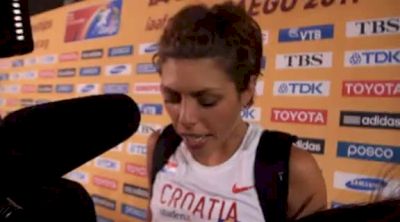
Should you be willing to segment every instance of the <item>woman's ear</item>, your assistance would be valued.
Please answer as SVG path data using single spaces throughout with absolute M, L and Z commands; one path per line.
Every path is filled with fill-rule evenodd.
M 253 100 L 255 95 L 255 91 L 257 80 L 257 76 L 255 75 L 251 75 L 250 78 L 247 89 L 246 90 L 242 92 L 241 99 L 242 105 L 243 107 L 247 107 L 251 105 L 252 105 Z

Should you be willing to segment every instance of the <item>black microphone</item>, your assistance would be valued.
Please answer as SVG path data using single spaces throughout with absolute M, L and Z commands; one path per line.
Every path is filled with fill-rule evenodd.
M 138 128 L 140 121 L 140 112 L 137 105 L 129 96 L 122 94 L 108 94 L 83 97 L 58 101 L 24 108 L 11 113 L 4 118 L 0 127 L 0 166 L 1 174 L 0 193 L 13 191 L 17 192 L 27 186 L 39 186 L 47 181 L 59 178 L 90 160 L 112 148 L 124 141 L 134 134 Z

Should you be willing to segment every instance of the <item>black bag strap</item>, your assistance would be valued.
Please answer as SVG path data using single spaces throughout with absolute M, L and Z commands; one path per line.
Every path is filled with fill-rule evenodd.
M 297 139 L 297 137 L 283 132 L 265 130 L 260 139 L 257 149 L 254 169 L 255 181 L 255 186 L 262 211 L 266 222 L 275 222 L 286 221 L 287 215 L 287 205 L 289 182 L 289 162 L 290 152 L 292 145 Z
M 175 131 L 172 125 L 173 124 L 169 124 L 161 133 L 156 143 L 153 154 L 152 161 L 151 182 L 151 186 L 154 184 L 155 178 L 159 170 L 161 170 L 163 167 L 167 162 L 169 158 L 175 151 L 179 145 L 182 139 L 179 136 Z

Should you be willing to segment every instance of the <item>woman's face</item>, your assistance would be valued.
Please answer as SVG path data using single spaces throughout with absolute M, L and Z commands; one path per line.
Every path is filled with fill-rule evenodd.
M 229 138 L 237 131 L 241 123 L 243 124 L 240 114 L 241 109 L 250 99 L 252 95 L 251 89 L 239 94 L 236 89 L 234 83 L 224 71 L 217 65 L 213 59 L 169 59 L 162 64 L 161 85 L 161 91 L 164 101 L 166 109 L 171 119 L 175 129 L 189 148 L 197 150 L 207 148 L 223 146 Z

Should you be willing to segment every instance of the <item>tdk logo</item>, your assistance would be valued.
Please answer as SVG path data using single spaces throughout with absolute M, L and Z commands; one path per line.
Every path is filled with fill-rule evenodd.
M 109 158 L 99 157 L 95 159 L 95 165 L 96 167 L 106 169 L 115 171 L 119 171 L 120 169 L 120 162 L 116 160 L 114 160 Z
M 148 189 L 134 185 L 125 183 L 123 185 L 123 192 L 126 194 L 135 196 L 140 198 L 147 199 L 150 197 Z
M 100 75 L 101 69 L 101 67 L 97 66 L 93 66 L 95 67 L 82 67 L 80 70 L 80 76 L 93 76 Z
M 131 64 L 117 64 L 115 65 L 107 65 L 106 68 L 106 75 L 112 76 L 121 75 L 127 75 L 131 74 L 132 70 L 131 68 Z
M 69 173 L 65 176 L 65 177 L 71 180 L 81 183 L 86 183 L 84 184 L 88 183 L 88 174 L 86 172 L 80 171 L 73 171 Z
M 241 116 L 244 121 L 260 121 L 261 119 L 261 108 L 259 107 L 250 107 L 246 109 L 243 109 L 241 112 Z
M 377 49 L 375 50 L 368 50 L 350 51 L 346 51 L 345 54 L 345 66 L 348 67 L 372 66 L 398 65 L 400 65 L 400 49 Z
M 302 27 L 295 28 L 283 29 L 279 31 L 279 42 L 307 41 L 314 40 L 328 39 L 333 38 L 334 34 L 334 27 L 331 23 L 326 25 L 321 25 Z
M 135 143 L 129 143 L 128 146 L 128 153 L 132 155 L 136 155 L 145 156 L 147 153 L 147 149 L 145 144 Z
M 129 83 L 108 83 L 103 85 L 103 92 L 106 94 L 118 93 L 127 94 L 129 91 Z
M 147 210 L 138 208 L 124 203 L 122 203 L 122 209 L 121 207 L 122 214 L 124 214 L 131 217 L 139 219 L 143 221 L 146 221 L 147 216 L 146 211 L 147 213 Z
M 297 146 L 311 153 L 316 154 L 323 154 L 324 152 L 325 141 L 321 139 L 302 138 L 299 138 L 296 143 Z
M 141 114 L 148 115 L 161 115 L 163 110 L 163 108 L 162 104 L 158 104 L 152 103 L 154 104 L 147 103 L 149 104 L 140 104 L 139 107 Z
M 340 111 L 340 126 L 360 127 L 373 128 L 391 129 L 395 129 L 400 130 L 400 113 L 388 113 L 368 112 L 346 111 Z
M 76 68 L 62 68 L 64 69 L 59 69 L 58 72 L 58 77 L 72 77 L 76 75 Z
M 106 208 L 111 210 L 115 210 L 116 208 L 116 201 L 99 195 L 93 194 L 92 197 L 92 199 L 95 205 Z
M 133 53 L 133 46 L 131 45 L 127 45 L 125 46 L 121 46 L 113 47 L 108 49 L 108 56 L 110 57 L 123 56 L 132 55 Z
M 99 92 L 99 84 L 94 84 L 88 83 L 86 84 L 78 84 L 77 87 L 77 92 L 83 94 L 98 94 Z
M 400 147 L 389 146 L 385 145 L 365 144 L 349 142 L 345 142 L 339 141 L 337 147 L 337 156 L 340 157 L 359 159 L 366 160 L 396 163 L 400 163 Z
M 151 63 L 138 63 L 136 67 L 136 73 L 140 74 L 141 73 L 147 74 L 148 73 L 156 73 L 157 71 L 157 69 L 155 65 Z
M 276 57 L 276 69 L 282 69 L 305 68 L 327 68 L 332 66 L 332 52 L 303 52 L 305 53 L 283 54 L 278 54 Z
M 70 84 L 60 84 L 56 85 L 56 92 L 59 93 L 70 93 L 74 91 L 74 85 Z
M 391 35 L 400 34 L 400 17 L 386 17 L 384 18 L 376 18 L 372 19 L 364 20 L 351 21 L 346 23 L 346 36 L 349 37 L 370 36 L 387 35 Z
M 81 59 L 85 59 L 102 58 L 103 56 L 103 49 L 94 49 L 92 50 L 88 50 L 82 51 L 81 55 Z
M 274 82 L 273 91 L 273 95 L 278 96 L 329 96 L 330 92 L 330 81 L 276 81 Z
M 153 54 L 157 53 L 159 48 L 159 44 L 157 43 L 142 43 L 144 44 L 140 44 L 139 49 L 139 53 L 140 55 L 149 54 Z

